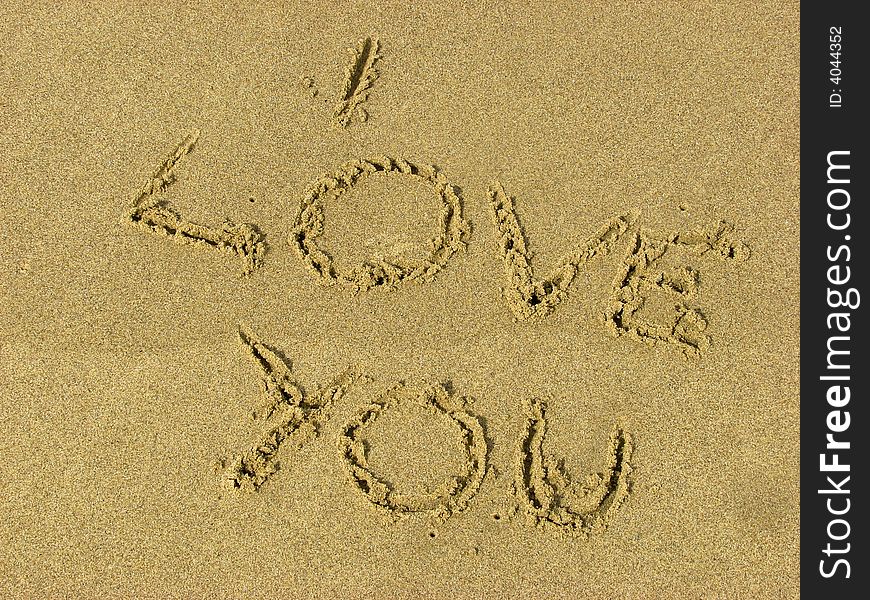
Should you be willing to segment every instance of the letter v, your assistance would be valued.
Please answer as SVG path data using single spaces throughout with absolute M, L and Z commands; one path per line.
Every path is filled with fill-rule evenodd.
M 542 317 L 550 314 L 564 298 L 580 267 L 597 256 L 603 256 L 610 252 L 617 241 L 627 231 L 635 215 L 629 214 L 616 216 L 603 225 L 592 237 L 577 246 L 572 253 L 562 259 L 559 266 L 545 278 L 535 281 L 525 235 L 515 213 L 513 201 L 500 183 L 496 182 L 491 185 L 489 192 L 495 223 L 499 233 L 499 246 L 503 259 L 507 286 L 501 289 L 514 315 L 520 320 L 532 317 Z
M 199 136 L 198 129 L 185 138 L 158 167 L 146 183 L 134 197 L 132 209 L 127 213 L 126 220 L 131 224 L 159 234 L 166 235 L 183 242 L 195 243 L 228 251 L 239 255 L 244 261 L 243 274 L 249 274 L 260 264 L 266 248 L 263 236 L 255 226 L 249 223 L 235 224 L 227 219 L 219 229 L 186 221 L 178 212 L 171 209 L 162 195 L 176 179 L 175 168 L 181 158 L 193 151 Z

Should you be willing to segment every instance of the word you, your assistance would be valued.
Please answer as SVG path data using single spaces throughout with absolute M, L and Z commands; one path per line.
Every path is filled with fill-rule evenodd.
M 344 465 L 349 483 L 363 495 L 374 509 L 387 518 L 422 517 L 436 524 L 466 510 L 479 490 L 488 472 L 489 447 L 482 421 L 470 412 L 466 398 L 458 397 L 442 385 L 396 383 L 375 397 L 341 428 L 337 446 L 338 457 Z M 514 510 L 524 515 L 529 523 L 568 534 L 585 536 L 605 530 L 630 494 L 632 438 L 620 428 L 615 428 L 609 439 L 605 473 L 592 473 L 581 481 L 574 481 L 553 455 L 543 452 L 546 433 L 546 403 L 536 398 L 527 402 L 527 415 L 516 451 L 513 491 L 518 503 Z M 240 327 L 239 337 L 245 350 L 257 367 L 262 382 L 263 400 L 252 414 L 264 423 L 264 432 L 255 444 L 223 463 L 226 480 L 232 488 L 257 491 L 280 471 L 279 451 L 284 444 L 300 447 L 318 436 L 321 425 L 329 418 L 331 409 L 355 383 L 371 383 L 371 377 L 348 370 L 314 391 L 296 381 L 291 372 L 291 365 L 278 350 L 261 341 L 250 330 Z M 380 416 L 398 407 L 414 409 L 446 424 L 463 450 L 464 462 L 460 470 L 434 488 L 421 493 L 403 491 L 378 475 L 369 463 L 368 433 L 375 428 Z

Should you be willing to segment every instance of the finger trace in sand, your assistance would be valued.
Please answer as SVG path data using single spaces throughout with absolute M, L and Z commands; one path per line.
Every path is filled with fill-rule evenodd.
M 486 472 L 488 446 L 480 420 L 464 408 L 465 399 L 452 397 L 442 385 L 433 385 L 414 387 L 398 384 L 376 399 L 345 426 L 339 441 L 340 453 L 352 482 L 382 514 L 390 518 L 415 515 L 427 517 L 435 522 L 442 522 L 465 509 L 480 487 Z M 368 448 L 364 439 L 365 433 L 383 412 L 400 403 L 408 403 L 426 411 L 436 418 L 443 419 L 455 430 L 464 447 L 467 458 L 462 472 L 453 476 L 428 494 L 402 493 L 375 474 L 368 464 Z
M 170 237 L 174 240 L 215 248 L 233 253 L 241 257 L 243 261 L 243 274 L 250 274 L 261 263 L 266 250 L 265 238 L 255 225 L 247 223 L 236 224 L 227 220 L 218 229 L 188 221 L 170 207 L 162 195 L 176 179 L 175 169 L 178 162 L 186 155 L 193 151 L 200 134 L 198 130 L 185 138 L 159 166 L 149 180 L 134 197 L 132 209 L 127 213 L 126 222 L 149 231 Z
M 376 63 L 381 57 L 379 40 L 375 37 L 368 37 L 359 41 L 356 48 L 350 48 L 353 59 L 345 71 L 345 78 L 342 88 L 339 101 L 335 107 L 333 117 L 336 124 L 342 127 L 347 127 L 355 117 L 364 123 L 368 119 L 368 115 L 362 104 L 367 100 L 372 86 L 379 74 L 375 67 Z
M 505 191 L 501 183 L 495 182 L 489 189 L 490 202 L 499 236 L 499 249 L 502 255 L 507 286 L 502 289 L 502 293 L 515 317 L 520 320 L 549 315 L 565 297 L 581 266 L 594 258 L 608 254 L 620 238 L 626 233 L 635 215 L 618 215 L 606 223 L 590 238 L 576 247 L 572 253 L 562 259 L 559 266 L 543 279 L 535 279 L 530 262 L 531 255 L 527 246 L 527 239 L 515 212 L 514 201 Z
M 316 85 L 313 77 L 307 76 L 301 77 L 300 84 L 302 89 L 306 91 L 311 98 L 315 98 L 319 95 L 319 91 Z
M 293 437 L 298 448 L 318 435 L 319 425 L 326 419 L 333 404 L 341 398 L 352 384 L 365 377 L 348 370 L 338 376 L 329 384 L 313 393 L 308 393 L 292 375 L 290 362 L 277 350 L 258 339 L 247 329 L 240 327 L 239 336 L 241 343 L 260 371 L 264 400 L 263 405 L 254 411 L 254 417 L 264 420 L 266 428 L 260 441 L 235 457 L 230 463 L 226 473 L 226 478 L 234 488 L 243 488 L 256 491 L 279 470 L 278 453 L 282 445 Z
M 520 501 L 520 509 L 538 526 L 567 534 L 584 536 L 604 532 L 630 494 L 631 456 L 633 448 L 630 435 L 620 428 L 615 428 L 608 442 L 608 460 L 605 472 L 589 474 L 582 482 L 572 481 L 554 455 L 545 453 L 543 447 L 546 436 L 546 405 L 541 399 L 531 399 L 529 405 L 517 455 L 514 489 Z
M 462 215 L 462 203 L 460 197 L 442 173 L 430 166 L 418 166 L 400 158 L 379 157 L 348 162 L 332 174 L 322 177 L 305 191 L 289 241 L 307 266 L 327 285 L 341 284 L 357 291 L 375 288 L 394 289 L 403 282 L 412 281 L 430 283 L 455 252 L 465 250 L 465 237 L 469 228 Z M 317 245 L 317 238 L 323 233 L 326 200 L 337 200 L 363 178 L 375 173 L 382 173 L 398 177 L 408 177 L 429 185 L 441 205 L 436 232 L 430 240 L 428 256 L 422 259 L 368 260 L 346 271 L 339 270 L 331 256 Z
M 700 256 L 711 255 L 722 260 L 746 261 L 751 253 L 746 244 L 734 238 L 734 226 L 719 220 L 706 229 L 673 234 L 657 239 L 647 232 L 636 233 L 621 269 L 614 282 L 610 303 L 603 316 L 606 327 L 615 336 L 626 336 L 654 345 L 660 343 L 672 344 L 681 349 L 686 357 L 698 357 L 709 348 L 712 339 L 705 332 L 708 322 L 702 312 L 688 303 L 695 298 L 700 286 L 699 271 L 687 266 L 657 269 L 653 266 L 670 251 L 680 247 L 686 248 Z M 654 293 L 663 293 L 672 299 L 674 309 L 668 322 L 654 322 L 643 318 L 640 313 Z

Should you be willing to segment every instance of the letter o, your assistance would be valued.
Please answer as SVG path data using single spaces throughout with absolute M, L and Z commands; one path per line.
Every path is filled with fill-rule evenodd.
M 398 384 L 381 395 L 343 428 L 339 445 L 342 458 L 351 480 L 374 505 L 391 516 L 406 515 L 425 515 L 441 521 L 467 508 L 469 502 L 479 489 L 486 471 L 487 447 L 483 427 L 478 419 L 463 409 L 462 402 L 451 399 L 444 387 L 440 385 L 429 386 L 417 389 Z M 446 419 L 456 431 L 466 451 L 467 457 L 464 471 L 453 476 L 434 492 L 422 494 L 403 493 L 375 474 L 368 464 L 367 458 L 368 452 L 366 444 L 359 439 L 381 414 L 400 403 L 408 403 L 418 406 L 437 418 Z
M 827 195 L 827 203 L 830 208 L 834 210 L 842 210 L 846 208 L 850 205 L 851 198 L 849 192 L 841 188 L 835 188 L 837 189 L 830 190 Z M 837 194 L 843 195 L 845 198 L 845 203 L 841 205 L 836 205 L 832 203 L 832 198 Z
M 840 541 L 848 538 L 851 532 L 851 528 L 849 522 L 843 519 L 834 519 L 829 522 L 827 526 L 827 533 L 830 538 L 836 541 Z M 835 536 L 832 532 L 832 526 L 836 524 L 841 524 L 845 526 L 845 533 L 841 536 Z
M 346 163 L 333 174 L 322 177 L 306 190 L 289 241 L 309 268 L 328 285 L 339 283 L 358 291 L 379 287 L 391 289 L 406 281 L 430 282 L 455 252 L 465 248 L 463 237 L 469 228 L 462 217 L 461 200 L 451 184 L 434 167 L 414 165 L 405 160 L 380 157 Z M 348 271 L 339 270 L 331 256 L 317 246 L 317 239 L 323 232 L 326 198 L 338 199 L 363 178 L 375 173 L 384 173 L 411 178 L 430 186 L 441 205 L 436 234 L 431 238 L 429 255 L 423 259 L 388 262 L 384 260 L 366 261 Z

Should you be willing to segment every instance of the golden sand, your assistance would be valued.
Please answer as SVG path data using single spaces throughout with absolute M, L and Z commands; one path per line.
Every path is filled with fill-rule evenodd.
M 0 399 L 3 413 L 0 509 L 0 596 L 12 598 L 790 598 L 798 596 L 799 505 L 798 498 L 798 4 L 780 2 L 423 3 L 160 4 L 70 3 L 0 8 L 2 205 L 0 213 Z

